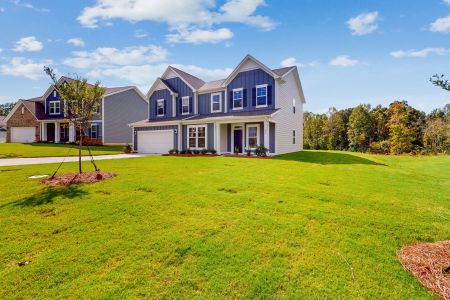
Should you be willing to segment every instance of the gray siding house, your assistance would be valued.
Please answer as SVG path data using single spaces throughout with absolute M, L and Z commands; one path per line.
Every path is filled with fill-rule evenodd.
M 129 124 L 133 129 L 133 146 L 136 151 L 143 153 L 166 153 L 171 149 L 214 149 L 219 153 L 254 151 L 258 145 L 264 145 L 272 155 L 303 150 L 303 106 L 305 100 L 298 71 L 296 66 L 278 69 L 271 69 L 248 54 L 226 79 L 206 82 L 190 74 L 171 66 L 154 83 L 147 94 L 148 104 L 148 119 Z
M 12 125 L 7 127 L 8 135 L 7 142 L 20 142 L 24 143 L 33 142 L 51 142 L 55 143 L 74 142 L 80 135 L 76 128 L 64 117 L 64 101 L 60 97 L 55 87 L 52 84 L 42 96 L 26 100 L 19 100 L 9 115 L 5 119 L 6 123 Z M 84 133 L 85 137 L 95 144 L 118 145 L 130 144 L 134 141 L 128 124 L 142 119 L 148 117 L 148 103 L 143 94 L 135 86 L 127 86 L 123 87 L 107 87 L 98 111 L 92 118 L 90 128 Z M 27 118 L 28 115 L 24 113 L 24 109 L 32 114 L 34 118 Z M 61 77 L 59 81 L 64 82 L 72 79 L 65 77 Z M 19 108 L 22 109 L 22 113 L 15 113 Z

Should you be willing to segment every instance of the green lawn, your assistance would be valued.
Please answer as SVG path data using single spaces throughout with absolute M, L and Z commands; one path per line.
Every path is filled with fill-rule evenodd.
M 63 156 L 78 156 L 78 145 L 58 144 L 34 143 L 30 144 L 8 143 L 0 143 L 0 159 L 5 158 L 32 157 L 40 157 Z M 93 155 L 102 155 L 123 153 L 123 146 L 90 146 Z M 86 147 L 83 146 L 82 155 L 89 155 Z
M 428 299 L 433 298 L 410 274 L 404 271 L 396 256 L 402 245 L 415 242 L 429 242 L 450 239 L 450 156 L 432 157 L 389 157 L 337 152 L 306 151 L 269 160 L 215 157 L 206 158 L 150 157 L 97 162 L 101 169 L 116 172 L 118 176 L 101 183 L 63 188 L 45 188 L 27 177 L 37 174 L 50 174 L 56 165 L 41 165 L 0 168 L 0 298 L 197 298 L 298 299 L 325 298 Z M 76 171 L 76 163 L 63 165 L 63 172 Z M 19 267 L 17 263 L 31 259 L 30 265 Z

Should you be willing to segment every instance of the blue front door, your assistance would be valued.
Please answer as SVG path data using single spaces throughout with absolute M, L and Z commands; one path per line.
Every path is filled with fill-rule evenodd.
M 235 129 L 234 132 L 234 141 L 233 152 L 236 152 L 242 153 L 242 130 L 240 129 Z M 237 148 L 237 151 L 236 150 Z

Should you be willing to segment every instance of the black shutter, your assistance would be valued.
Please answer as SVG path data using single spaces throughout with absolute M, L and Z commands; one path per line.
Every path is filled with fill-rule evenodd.
M 252 106 L 256 106 L 256 88 L 252 88 Z
M 181 99 L 182 98 L 178 97 L 176 99 L 176 105 L 178 109 L 178 115 L 181 115 L 182 113 L 182 106 Z
M 164 115 L 167 115 L 167 103 L 166 99 L 163 100 L 164 106 Z
M 229 106 L 231 110 L 233 107 L 233 93 L 231 90 L 229 93 Z
M 272 105 L 272 86 L 269 85 L 267 88 L 267 102 L 268 106 Z
M 189 97 L 189 113 L 192 114 L 193 112 L 193 97 Z
M 91 138 L 91 127 L 89 127 L 88 130 L 88 137 Z M 91 126 L 92 126 L 92 125 L 91 124 Z
M 247 89 L 243 89 L 243 107 L 247 107 Z
M 154 116 L 157 116 L 158 113 L 157 108 L 157 102 L 155 99 L 154 108 Z

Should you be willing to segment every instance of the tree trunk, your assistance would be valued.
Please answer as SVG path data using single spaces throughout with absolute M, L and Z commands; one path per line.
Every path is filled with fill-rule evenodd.
M 81 126 L 80 127 L 80 133 L 79 150 L 79 172 L 81 175 L 82 171 L 81 158 L 81 154 L 83 138 L 83 130 Z

